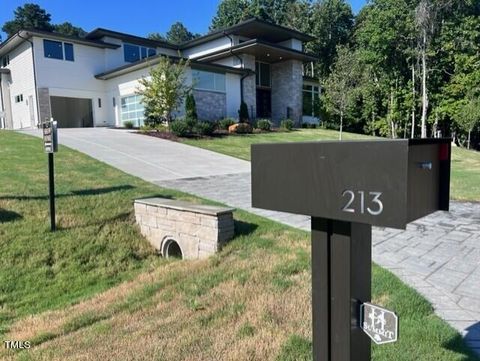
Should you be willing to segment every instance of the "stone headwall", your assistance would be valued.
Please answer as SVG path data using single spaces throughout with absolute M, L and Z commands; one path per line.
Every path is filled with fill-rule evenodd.
M 301 62 L 296 60 L 288 60 L 282 62 L 271 64 L 272 102 L 272 119 L 277 125 L 282 120 L 288 117 L 300 125 L 303 111 L 303 74 L 302 76 L 303 67 Z M 290 114 L 287 114 L 287 108 L 290 108 Z
M 194 90 L 193 93 L 195 100 L 197 113 L 199 120 L 216 121 L 220 119 L 225 118 L 226 114 L 226 94 L 224 93 L 211 91 L 199 90 Z
M 229 208 L 199 205 L 168 199 L 158 198 L 136 199 L 134 204 L 136 221 L 140 228 L 141 232 L 149 241 L 164 257 L 169 257 L 168 248 L 172 241 L 177 243 L 184 259 L 194 259 L 205 258 L 219 251 L 223 244 L 234 236 L 233 208 Z

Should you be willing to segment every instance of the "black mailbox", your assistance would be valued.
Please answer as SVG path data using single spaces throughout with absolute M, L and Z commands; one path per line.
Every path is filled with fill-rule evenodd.
M 450 158 L 451 154 L 450 139 L 415 139 L 411 140 L 288 143 L 252 145 L 252 207 L 309 215 L 312 217 L 312 305 L 313 361 L 369 361 L 371 356 L 370 339 L 362 330 L 360 310 L 367 305 L 371 297 L 371 225 L 405 228 L 407 223 L 438 210 L 449 210 Z M 370 305 L 372 311 L 376 306 Z
M 316 217 L 355 222 L 387 227 L 404 228 L 409 222 L 438 210 L 448 210 L 450 166 L 450 139 L 416 140 L 324 142 L 262 144 L 252 145 L 252 207 L 309 215 Z

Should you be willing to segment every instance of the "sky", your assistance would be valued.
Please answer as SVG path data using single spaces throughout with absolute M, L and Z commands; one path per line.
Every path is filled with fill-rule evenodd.
M 181 21 L 191 32 L 203 34 L 207 32 L 212 18 L 216 12 L 217 7 L 220 0 L 139 0 L 135 1 L 119 0 L 21 0 L 0 0 L 0 27 L 7 21 L 13 19 L 13 12 L 17 7 L 29 2 L 34 2 L 51 14 L 53 24 L 67 21 L 88 31 L 100 27 L 136 35 L 143 36 L 153 32 L 165 33 L 175 21 Z M 366 0 L 348 0 L 355 14 L 365 4 Z M 2 39 L 6 40 L 6 35 L 0 32 Z

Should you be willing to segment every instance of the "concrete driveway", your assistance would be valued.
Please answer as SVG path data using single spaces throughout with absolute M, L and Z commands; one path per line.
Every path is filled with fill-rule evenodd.
M 128 173 L 134 175 L 151 182 L 156 182 L 175 179 L 224 175 L 250 172 L 250 162 L 226 156 L 206 150 L 179 143 L 137 134 L 131 131 L 103 128 L 76 128 L 74 129 L 59 129 L 59 143 L 79 151 Z M 41 136 L 40 130 L 27 130 L 22 133 Z

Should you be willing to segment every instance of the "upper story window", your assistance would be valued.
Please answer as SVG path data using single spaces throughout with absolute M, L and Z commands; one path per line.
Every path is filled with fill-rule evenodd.
M 64 43 L 57 41 L 48 40 L 44 39 L 43 41 L 44 47 L 44 56 L 47 58 L 59 59 L 60 60 L 74 61 L 74 49 L 73 44 L 69 43 Z
M 226 88 L 225 81 L 225 74 L 221 73 L 210 72 L 199 70 L 192 70 L 192 78 L 194 85 L 194 89 L 224 92 Z
M 124 43 L 124 58 L 126 62 L 135 62 L 140 60 L 149 57 L 156 55 L 156 49 L 152 48 L 143 47 L 136 45 Z
M 9 65 L 10 63 L 10 59 L 8 54 L 6 55 L 2 58 L 1 57 L 1 61 L 0 63 L 1 67 L 5 67 Z
M 261 62 L 256 62 L 255 64 L 256 80 L 256 86 L 263 87 L 271 87 L 271 77 L 270 64 Z
M 23 94 L 18 94 L 20 95 L 15 96 L 15 102 L 18 103 L 23 102 Z

